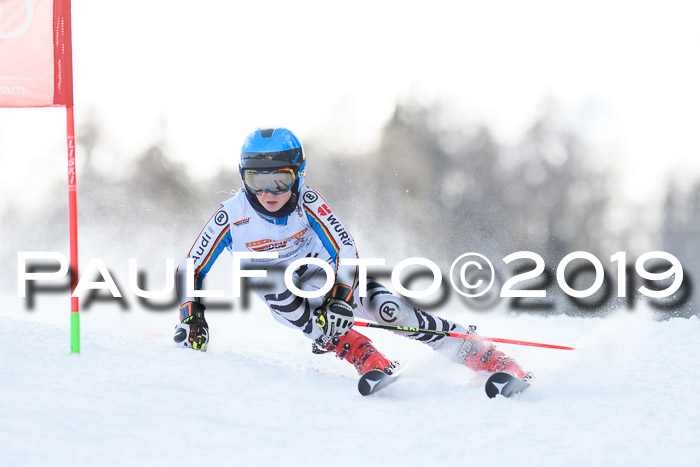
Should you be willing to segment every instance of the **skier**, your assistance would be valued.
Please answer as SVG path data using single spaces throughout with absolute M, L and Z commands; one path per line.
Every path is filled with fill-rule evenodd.
M 370 340 L 352 327 L 355 316 L 381 323 L 424 329 L 474 334 L 475 326 L 465 328 L 457 323 L 431 315 L 419 309 L 411 307 L 372 278 L 367 278 L 367 297 L 358 296 L 358 267 L 340 264 L 341 259 L 358 257 L 354 239 L 318 192 L 305 185 L 306 160 L 302 145 L 297 137 L 285 127 L 258 129 L 247 136 L 243 144 L 239 168 L 244 188 L 220 207 L 209 220 L 192 247 L 187 258 L 178 266 L 176 277 L 177 292 L 180 303 L 180 323 L 176 326 L 174 340 L 178 345 L 204 351 L 210 338 L 204 314 L 205 306 L 197 299 L 186 295 L 186 260 L 194 260 L 194 289 L 199 290 L 209 270 L 224 249 L 237 252 L 278 252 L 278 259 L 241 259 L 241 269 L 263 265 L 268 276 L 248 278 L 253 291 L 267 304 L 274 318 L 286 325 L 298 329 L 311 339 L 314 353 L 331 352 L 354 365 L 360 375 L 375 368 L 391 375 L 397 365 L 376 349 Z M 400 334 L 427 344 L 439 353 L 476 371 L 504 372 L 525 381 L 529 376 L 516 362 L 488 343 L 477 339 L 460 339 L 418 332 L 409 333 L 396 331 Z M 319 258 L 333 267 L 335 278 L 332 288 L 324 297 L 302 299 L 287 289 L 283 277 L 286 266 L 303 257 Z M 306 291 L 319 290 L 326 282 L 326 272 L 312 264 L 297 269 L 293 274 L 293 282 L 300 289 Z

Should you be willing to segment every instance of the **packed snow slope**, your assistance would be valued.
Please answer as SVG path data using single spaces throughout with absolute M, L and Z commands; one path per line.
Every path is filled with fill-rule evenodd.
M 233 465 L 237 466 L 322 465 L 363 467 L 385 465 L 538 465 L 698 465 L 700 457 L 700 321 L 697 317 L 657 322 L 641 309 L 621 312 L 605 318 L 546 317 L 495 312 L 475 314 L 464 311 L 441 315 L 478 326 L 481 335 L 577 346 L 576 352 L 503 345 L 499 347 L 538 375 L 530 390 L 516 399 L 487 399 L 483 389 L 484 376 L 445 360 L 425 346 L 382 330 L 363 330 L 388 357 L 408 363 L 405 373 L 397 383 L 368 398 L 356 392 L 357 376 L 351 366 L 330 355 L 312 355 L 307 338 L 279 324 L 264 310 L 210 313 L 211 343 L 207 353 L 175 348 L 170 339 L 177 312 L 94 310 L 82 314 L 82 354 L 69 355 L 69 320 L 66 300 L 43 298 L 35 312 L 25 311 L 17 298 L 6 298 L 17 306 L 2 311 L 0 370 L 0 446 L 3 465 L 93 466 L 98 465 Z

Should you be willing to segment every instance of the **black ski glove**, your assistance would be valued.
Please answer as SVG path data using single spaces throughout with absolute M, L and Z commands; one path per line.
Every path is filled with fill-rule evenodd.
M 353 325 L 354 321 L 353 309 L 351 304 L 346 301 L 346 297 L 352 299 L 352 290 L 348 294 L 349 287 L 336 285 L 326 296 L 322 305 L 316 312 L 317 317 L 316 324 L 323 330 L 322 342 L 329 342 L 333 337 L 340 336 L 347 334 Z
M 208 342 L 208 325 L 204 317 L 205 306 L 197 302 L 186 302 L 180 308 L 181 323 L 175 326 L 174 342 L 180 346 L 192 348 L 196 350 L 206 351 L 206 345 Z

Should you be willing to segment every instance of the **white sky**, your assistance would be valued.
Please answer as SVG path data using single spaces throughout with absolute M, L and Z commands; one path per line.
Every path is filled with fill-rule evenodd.
M 545 98 L 555 98 L 569 122 L 581 131 L 620 174 L 620 194 L 643 203 L 657 198 L 668 174 L 700 178 L 700 27 L 700 2 L 686 1 L 440 1 L 277 1 L 73 0 L 74 75 L 77 127 L 93 112 L 105 131 L 98 155 L 101 167 L 118 172 L 150 143 L 166 139 L 171 156 L 187 163 L 195 175 L 208 175 L 226 163 L 234 175 L 242 137 L 257 125 L 284 124 L 305 139 L 322 139 L 326 148 L 371 148 L 380 128 L 398 100 L 414 94 L 423 102 L 443 101 L 457 121 L 487 123 L 505 144 L 517 141 Z M 65 112 L 61 109 L 0 109 L 0 172 L 2 176 L 0 210 L 9 198 L 39 198 L 44 183 L 65 178 Z M 3 8 L 17 0 L 0 0 Z

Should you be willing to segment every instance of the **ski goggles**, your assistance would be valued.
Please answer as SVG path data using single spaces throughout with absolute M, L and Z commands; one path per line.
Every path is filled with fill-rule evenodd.
M 249 191 L 256 195 L 262 195 L 265 191 L 277 195 L 288 192 L 292 187 L 296 178 L 294 171 L 290 168 L 285 168 L 281 169 L 265 170 L 249 169 L 243 170 L 243 176 L 246 187 Z

